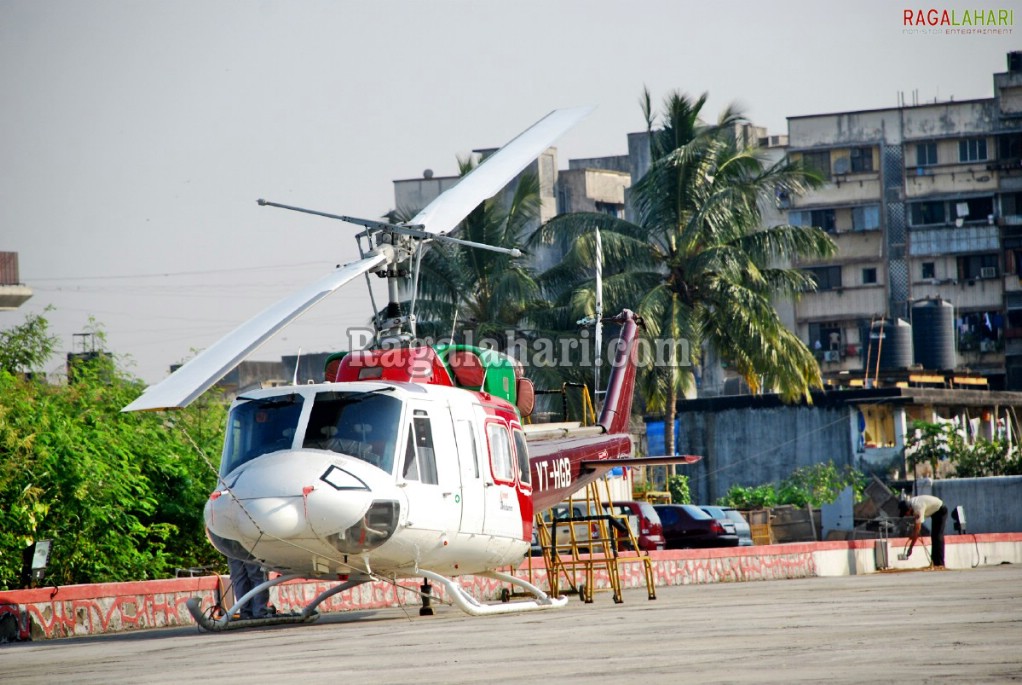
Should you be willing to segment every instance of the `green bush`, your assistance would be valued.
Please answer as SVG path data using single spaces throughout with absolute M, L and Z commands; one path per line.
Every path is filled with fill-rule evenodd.
M 751 487 L 734 484 L 723 497 L 718 500 L 720 504 L 746 510 L 766 508 L 784 505 L 791 505 L 799 507 L 811 506 L 815 508 L 834 501 L 845 488 L 851 486 L 856 500 L 861 499 L 866 481 L 864 476 L 850 467 L 839 469 L 830 461 L 797 469 L 787 478 L 778 485 L 771 483 Z
M 675 504 L 691 504 L 691 499 L 688 476 L 684 475 L 670 475 L 667 480 L 668 489 L 671 496 L 671 502 Z
M 37 540 L 50 539 L 52 543 L 46 583 L 63 584 L 139 580 L 172 576 L 176 568 L 224 563 L 222 558 L 206 541 L 201 509 L 215 484 L 226 408 L 222 403 L 201 402 L 173 416 L 173 422 L 158 413 L 122 414 L 120 410 L 139 395 L 143 385 L 118 371 L 111 357 L 104 355 L 76 366 L 72 384 L 56 385 L 33 381 L 0 369 L 0 590 L 19 587 L 23 550 Z

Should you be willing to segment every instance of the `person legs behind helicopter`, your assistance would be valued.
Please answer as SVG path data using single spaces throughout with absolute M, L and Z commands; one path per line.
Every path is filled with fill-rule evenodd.
M 266 573 L 257 562 L 248 562 L 233 558 L 228 558 L 232 586 L 236 601 L 242 597 L 259 584 L 267 580 Z M 240 608 L 238 618 L 243 619 L 263 618 L 271 615 L 268 605 L 269 597 L 269 591 L 267 589 L 256 594 L 245 605 Z

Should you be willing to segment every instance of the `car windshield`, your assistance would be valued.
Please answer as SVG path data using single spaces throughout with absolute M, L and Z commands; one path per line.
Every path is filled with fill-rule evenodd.
M 303 404 L 303 396 L 293 393 L 285 395 L 276 395 L 264 398 L 250 400 L 235 406 L 230 412 L 220 474 L 225 476 L 241 465 L 261 455 L 291 447 L 298 424 Z
M 728 518 L 727 517 L 722 509 L 718 507 L 710 506 L 700 507 L 712 517 L 718 519 Z
M 745 519 L 740 512 L 734 509 L 725 509 L 724 512 L 727 518 L 737 523 L 746 523 Z
M 658 518 L 657 512 L 652 505 L 647 502 L 639 502 L 639 508 L 642 515 L 649 519 L 654 520 Z
M 400 400 L 382 391 L 362 392 L 317 392 L 302 447 L 329 450 L 357 458 L 389 472 L 393 469 L 396 440 L 399 431 L 401 408 Z

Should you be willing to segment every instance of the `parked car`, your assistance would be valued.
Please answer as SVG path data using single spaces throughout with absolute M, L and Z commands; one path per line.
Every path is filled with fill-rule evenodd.
M 699 507 L 714 518 L 721 522 L 725 529 L 730 529 L 728 524 L 732 524 L 733 529 L 739 540 L 739 546 L 752 546 L 753 542 L 751 532 L 751 528 L 749 524 L 741 513 L 732 507 L 705 505 Z
M 637 543 L 640 550 L 651 551 L 664 549 L 666 544 L 663 536 L 662 525 L 658 514 L 651 503 L 643 501 L 615 501 L 603 506 L 613 515 L 627 517 L 627 523 Z M 619 531 L 618 538 L 618 549 L 627 549 L 631 546 L 627 536 Z
M 562 502 L 542 512 L 542 518 L 548 528 L 552 542 L 556 545 L 558 553 L 569 552 L 573 540 L 577 551 L 585 553 L 589 551 L 590 542 L 600 540 L 600 524 L 599 517 L 605 516 L 605 512 L 597 510 L 595 503 L 590 504 L 590 511 L 586 513 L 587 506 L 585 500 Z M 534 557 L 543 554 L 539 539 L 538 525 L 534 525 L 530 552 Z M 554 520 L 567 522 L 551 525 Z M 582 520 L 570 522 L 566 521 L 573 518 Z
M 729 533 L 720 522 L 695 505 L 658 504 L 653 506 L 660 517 L 667 549 L 698 547 L 725 547 L 738 546 L 739 542 L 737 534 L 733 532 Z

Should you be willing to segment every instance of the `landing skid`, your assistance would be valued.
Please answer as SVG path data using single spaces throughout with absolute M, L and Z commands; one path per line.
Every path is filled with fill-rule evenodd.
M 498 604 L 487 604 L 481 603 L 465 591 L 460 585 L 451 579 L 433 572 L 420 569 L 416 573 L 446 588 L 447 595 L 456 606 L 472 616 L 480 616 L 542 610 L 563 607 L 569 602 L 567 597 L 551 597 L 535 586 L 520 578 L 497 571 L 478 574 L 517 586 L 535 597 L 535 600 L 510 602 Z
M 203 612 L 200 599 L 195 597 L 188 599 L 186 605 L 190 613 L 200 627 L 207 631 L 214 632 L 243 628 L 285 624 L 310 623 L 318 619 L 319 613 L 315 610 L 317 606 L 330 597 L 346 590 L 370 581 L 371 577 L 359 574 L 350 576 L 348 580 L 321 593 L 299 613 L 285 614 L 278 614 L 261 618 L 241 619 L 232 618 L 250 599 L 258 593 L 278 584 L 303 577 L 298 575 L 280 576 L 262 583 L 237 600 L 227 613 L 219 619 L 213 619 L 207 612 Z

